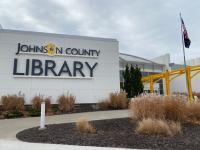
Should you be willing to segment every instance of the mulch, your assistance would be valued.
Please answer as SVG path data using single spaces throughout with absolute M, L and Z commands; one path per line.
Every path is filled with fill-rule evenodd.
M 38 130 L 38 127 L 31 128 L 20 132 L 15 136 L 20 140 L 28 142 L 41 143 L 50 143 L 74 145 L 92 146 L 109 147 L 131 148 L 140 149 L 192 149 L 192 150 L 196 149 L 200 149 L 200 126 L 198 125 L 183 124 L 182 126 L 183 134 L 176 136 L 172 137 L 168 137 L 148 135 L 140 135 L 134 132 L 137 125 L 137 123 L 127 118 L 121 119 L 112 119 L 108 120 L 92 121 L 93 126 L 97 129 L 97 132 L 93 134 L 84 133 L 80 133 L 76 130 L 75 123 L 63 124 L 59 124 L 47 125 L 47 130 Z

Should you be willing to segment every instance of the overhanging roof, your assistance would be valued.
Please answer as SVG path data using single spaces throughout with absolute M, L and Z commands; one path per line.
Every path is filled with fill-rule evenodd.
M 152 65 L 153 64 L 161 66 L 164 66 L 164 64 L 160 64 L 150 60 L 140 57 L 133 55 L 123 53 L 119 53 L 119 59 L 125 62 L 131 63 L 144 64 L 151 64 Z
M 91 40 L 101 41 L 108 42 L 119 42 L 116 39 L 110 38 L 93 37 L 86 36 L 72 35 L 61 34 L 53 33 L 38 32 L 34 31 L 26 31 L 18 30 L 4 29 L 0 29 L 0 33 L 8 33 L 23 34 L 29 34 L 43 36 L 49 36 L 54 37 L 67 38 L 76 39 Z

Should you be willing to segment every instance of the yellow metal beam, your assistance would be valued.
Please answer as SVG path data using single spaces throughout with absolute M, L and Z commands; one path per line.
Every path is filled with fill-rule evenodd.
M 156 83 L 162 79 L 163 78 L 159 78 L 159 79 L 154 80 L 154 83 Z
M 170 82 L 181 75 L 183 74 L 178 74 L 170 78 Z
M 154 84 L 152 76 L 150 79 L 150 93 L 154 93 Z
M 187 84 L 188 88 L 188 93 L 189 95 L 188 94 L 190 102 L 192 102 L 193 99 L 192 86 L 190 72 L 190 67 L 187 67 L 186 70 L 187 81 L 188 85 Z
M 200 65 L 195 65 L 197 66 L 187 66 L 185 70 L 185 68 L 177 70 L 167 71 L 163 73 L 156 74 L 145 77 L 142 78 L 142 81 L 145 82 L 150 83 L 150 92 L 153 93 L 154 91 L 154 83 L 158 82 L 159 80 L 164 78 L 166 83 L 165 85 L 166 87 L 166 95 L 170 95 L 170 82 L 174 79 L 183 74 L 186 74 L 188 90 L 189 101 L 190 100 L 191 102 L 193 97 L 192 92 L 192 81 L 191 83 L 192 78 L 193 78 L 198 74 L 200 73 Z M 196 72 L 192 75 L 191 74 L 192 71 L 198 71 Z M 170 78 L 171 76 L 171 80 Z
M 196 75 L 200 73 L 200 70 L 198 71 L 192 75 L 191 74 L 191 78 L 195 77 Z
M 169 74 L 170 76 L 169 71 L 166 71 L 165 75 L 166 89 L 166 95 L 169 96 L 170 94 L 170 79 L 168 78 L 170 78 Z

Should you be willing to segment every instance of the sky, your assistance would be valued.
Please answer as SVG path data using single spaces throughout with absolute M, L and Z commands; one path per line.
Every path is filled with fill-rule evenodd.
M 191 41 L 191 45 L 189 49 L 186 49 L 186 59 L 190 59 L 200 57 L 200 8 L 200 0 L 195 0 L 191 1 L 187 0 L 172 0 L 168 1 L 164 0 L 0 0 L 0 23 L 4 29 L 8 29 L 23 30 L 45 32 L 87 36 L 110 38 L 116 38 L 119 42 L 119 51 L 123 53 L 131 54 L 149 59 L 168 53 L 171 55 L 171 61 L 177 63 L 183 62 L 183 57 L 180 27 L 181 26 L 179 14 L 181 11 Z

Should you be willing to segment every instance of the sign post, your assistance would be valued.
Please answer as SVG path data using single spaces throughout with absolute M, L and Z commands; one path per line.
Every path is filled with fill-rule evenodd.
M 41 111 L 40 122 L 40 126 L 39 130 L 43 130 L 46 129 L 45 124 L 45 102 L 42 102 L 41 105 Z

